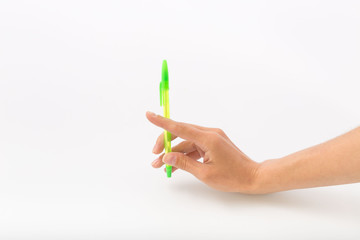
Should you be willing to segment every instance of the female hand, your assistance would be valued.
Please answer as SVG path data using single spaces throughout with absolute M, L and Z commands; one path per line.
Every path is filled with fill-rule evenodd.
M 201 181 L 213 188 L 223 191 L 232 192 L 257 193 L 257 175 L 259 164 L 253 161 L 234 145 L 222 130 L 215 128 L 208 128 L 186 123 L 178 122 L 155 114 L 147 111 L 146 116 L 151 123 L 172 133 L 172 139 L 179 137 L 185 140 L 173 147 L 171 153 L 163 154 L 153 161 L 152 166 L 159 169 L 165 163 L 173 166 L 173 172 L 177 169 L 181 169 L 192 174 Z M 164 150 L 164 137 L 163 133 L 158 137 L 152 153 L 159 154 Z M 203 157 L 203 162 L 197 161 Z

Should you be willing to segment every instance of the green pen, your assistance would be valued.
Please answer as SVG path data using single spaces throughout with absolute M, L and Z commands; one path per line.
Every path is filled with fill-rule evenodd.
M 170 118 L 169 105 L 169 81 L 168 72 L 167 61 L 163 59 L 162 68 L 162 80 L 161 80 L 159 88 L 160 92 L 160 106 L 163 106 L 163 113 L 165 118 Z M 167 153 L 171 152 L 171 133 L 165 130 L 164 133 L 164 143 L 165 153 Z M 167 177 L 170 178 L 171 176 L 172 170 L 172 166 L 167 164 L 166 165 L 166 169 Z

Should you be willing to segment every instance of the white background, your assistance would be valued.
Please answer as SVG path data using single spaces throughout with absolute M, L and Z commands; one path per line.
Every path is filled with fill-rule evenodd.
M 155 157 L 151 152 L 155 139 L 162 130 L 150 124 L 145 117 L 146 109 L 160 113 L 158 85 L 161 78 L 161 62 L 167 58 L 169 67 L 171 115 L 173 119 L 223 129 L 244 152 L 256 161 L 276 158 L 327 140 L 358 126 L 360 122 L 360 70 L 360 1 L 313 1 L 0 1 L 0 239 L 285 239 L 360 239 L 360 184 L 301 190 L 256 196 L 218 192 L 207 187 L 188 173 L 177 171 L 171 179 L 167 179 L 162 169 L 155 170 L 149 165 Z

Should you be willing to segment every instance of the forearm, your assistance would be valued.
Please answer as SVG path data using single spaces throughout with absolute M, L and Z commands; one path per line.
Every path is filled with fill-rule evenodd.
M 260 164 L 257 175 L 258 192 L 261 193 L 275 192 L 293 189 L 316 187 L 342 184 L 360 182 L 360 127 L 329 141 L 278 159 L 268 160 Z

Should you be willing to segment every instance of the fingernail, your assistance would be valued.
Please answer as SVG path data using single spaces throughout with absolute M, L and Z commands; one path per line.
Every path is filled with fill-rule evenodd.
M 170 155 L 166 154 L 165 155 L 163 158 L 163 162 L 170 165 L 174 165 L 176 158 L 177 157 L 173 154 Z
M 151 116 L 155 117 L 156 115 L 156 114 L 150 111 L 147 111 L 147 113 Z
M 151 164 L 151 165 L 155 165 L 159 160 L 158 158 L 154 160 Z
M 154 154 L 157 147 L 157 145 L 155 145 L 152 150 L 152 151 Z

